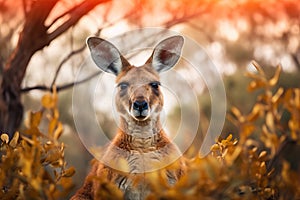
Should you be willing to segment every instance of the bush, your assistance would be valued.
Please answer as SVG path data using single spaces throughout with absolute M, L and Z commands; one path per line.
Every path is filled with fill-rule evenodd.
M 202 159 L 199 155 L 192 159 L 186 159 L 187 167 L 185 175 L 173 186 L 168 185 L 163 170 L 147 175 L 147 180 L 153 192 L 147 199 L 290 199 L 300 199 L 299 147 L 300 139 L 300 88 L 283 88 L 277 86 L 282 67 L 278 66 L 273 78 L 267 78 L 266 73 L 258 64 L 254 63 L 257 72 L 245 74 L 252 79 L 248 87 L 248 92 L 259 91 L 256 101 L 248 114 L 244 114 L 237 108 L 233 106 L 227 117 L 237 128 L 239 132 L 238 139 L 230 135 L 223 139 L 219 139 L 211 148 L 211 153 Z M 1 142 L 0 182 L 2 189 L 0 195 L 0 199 L 13 199 L 18 197 L 22 199 L 41 198 L 55 199 L 68 193 L 72 185 L 70 177 L 75 173 L 73 168 L 66 169 L 66 163 L 64 159 L 64 144 L 58 141 L 62 131 L 62 124 L 58 121 L 59 114 L 56 108 L 57 97 L 54 90 L 53 94 L 46 94 L 42 99 L 43 108 L 39 112 L 30 113 L 27 123 L 27 129 L 20 134 L 18 133 L 9 141 L 7 134 L 1 134 Z M 97 194 L 104 199 L 122 199 L 121 194 L 117 187 L 102 177 L 95 177 L 101 184 Z M 48 120 L 48 132 L 42 133 L 38 127 L 44 115 Z
M 41 110 L 37 112 L 30 112 L 26 124 L 26 129 L 20 133 L 16 132 L 10 141 L 7 134 L 1 134 L 1 140 L 0 153 L 1 157 L 0 168 L 0 199 L 57 199 L 66 196 L 69 192 L 73 185 L 72 182 L 71 177 L 75 172 L 73 166 L 67 169 L 64 157 L 65 145 L 58 141 L 63 131 L 62 123 L 59 120 L 59 113 L 56 106 L 57 104 L 57 100 L 56 91 L 54 90 L 52 94 L 47 94 L 43 97 L 41 102 L 42 106 Z M 39 127 L 42 121 L 42 118 L 46 118 L 48 122 L 48 130 L 42 133 Z
M 298 154 L 300 151 L 299 145 L 300 139 L 300 88 L 294 88 L 284 89 L 276 86 L 282 69 L 279 65 L 273 77 L 268 79 L 263 69 L 258 64 L 253 63 L 258 72 L 245 74 L 252 79 L 248 87 L 249 92 L 260 90 L 256 101 L 249 114 L 242 114 L 238 108 L 233 107 L 227 117 L 235 124 L 239 131 L 239 139 L 234 139 L 231 134 L 224 139 L 219 139 L 211 148 L 211 153 L 207 156 L 202 158 L 198 156 L 192 159 L 187 159 L 187 170 L 184 176 L 173 186 L 167 185 L 167 179 L 163 170 L 148 174 L 146 179 L 153 192 L 149 195 L 148 199 L 265 199 L 300 199 L 300 177 L 298 164 L 299 162 Z M 97 177 L 100 186 L 98 194 L 100 198 L 109 199 L 118 198 L 114 195 L 121 192 L 111 183 L 103 177 Z M 287 154 L 293 154 L 292 159 L 288 158 Z M 291 149 L 299 151 L 297 152 L 290 152 Z

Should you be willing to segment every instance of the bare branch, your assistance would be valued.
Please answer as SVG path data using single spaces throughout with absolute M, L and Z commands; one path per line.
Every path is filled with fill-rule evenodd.
M 52 88 L 55 84 L 59 73 L 62 67 L 69 59 L 75 55 L 76 55 L 82 52 L 86 48 L 86 44 L 84 43 L 81 47 L 76 50 L 70 52 L 60 63 L 56 71 L 52 82 L 50 88 Z M 93 35 L 97 36 L 101 34 L 100 33 L 102 29 L 98 29 L 96 33 Z
M 52 88 L 55 84 L 59 73 L 63 65 L 72 57 L 77 54 L 82 52 L 86 47 L 86 44 L 83 44 L 81 47 L 76 50 L 69 53 L 60 63 L 55 73 L 55 75 L 51 84 L 50 88 Z M 124 19 L 134 14 L 134 12 L 133 10 L 129 12 L 122 17 L 113 22 L 111 22 L 100 28 L 92 35 L 97 36 L 99 36 L 101 31 L 106 27 L 110 26 L 118 22 L 119 21 Z
M 73 56 L 83 51 L 86 47 L 85 43 L 83 46 L 69 53 L 62 61 L 59 65 L 57 69 L 53 80 L 50 87 L 38 85 L 39 86 L 28 87 L 21 89 L 21 92 L 24 93 L 33 90 L 51 91 L 57 79 L 59 73 L 63 65 Z M 201 10 L 200 12 L 197 12 L 187 16 L 184 16 L 180 18 L 175 18 L 165 23 L 165 28 L 169 28 L 173 26 L 187 21 L 205 11 Z M 57 91 L 63 90 L 85 82 L 88 81 L 96 76 L 102 72 L 100 71 L 94 74 L 93 74 L 82 80 L 62 85 L 63 86 L 57 86 Z M 67 27 L 70 28 L 70 24 L 74 24 L 76 19 L 72 20 L 69 20 L 65 22 L 65 23 L 52 33 L 51 32 L 52 37 L 56 37 L 59 35 L 55 35 L 61 30 Z M 66 13 L 76 16 L 78 16 L 73 14 L 77 12 L 79 13 L 83 13 L 82 9 L 86 11 L 86 5 L 82 5 L 85 3 L 83 1 L 83 3 L 67 12 Z M 131 15 L 132 15 L 136 12 L 133 11 L 129 12 L 120 19 L 114 22 L 111 22 L 107 24 L 103 27 L 99 29 L 97 34 L 95 35 L 98 35 L 100 31 L 104 28 L 112 25 L 118 21 L 119 20 L 126 18 Z M 55 38 L 50 38 L 51 41 Z M 103 0 L 103 2 L 107 1 L 108 0 Z M 56 30 L 58 32 L 55 34 Z M 83 7 L 79 8 L 81 7 L 79 6 L 84 6 Z M 70 17 L 70 19 L 72 18 L 74 17 Z M 130 55 L 133 56 L 135 55 Z
M 48 25 L 47 29 L 48 29 L 52 26 L 59 20 L 65 16 L 73 12 L 77 7 L 78 6 L 75 6 L 69 10 L 65 11 L 65 12 L 58 16 L 52 21 L 50 25 Z M 83 3 L 82 1 L 81 5 Z
M 95 73 L 90 75 L 83 79 L 82 80 L 69 83 L 59 86 L 56 87 L 57 92 L 71 88 L 75 86 L 86 82 L 97 76 L 103 72 L 99 70 L 99 71 Z M 53 87 L 49 87 L 41 85 L 36 85 L 38 86 L 28 87 L 21 89 L 22 94 L 23 93 L 26 93 L 33 90 L 50 91 L 52 91 Z
M 57 79 L 59 73 L 63 65 L 72 57 L 77 54 L 82 52 L 86 47 L 85 43 L 84 45 L 83 45 L 79 48 L 78 49 L 71 52 L 61 61 L 56 71 L 52 82 L 50 87 L 51 89 L 54 85 Z
M 72 8 L 72 12 L 68 13 L 70 15 L 69 19 L 56 29 L 52 32 L 48 34 L 48 41 L 52 41 L 78 22 L 81 18 L 83 16 L 93 9 L 96 6 L 101 3 L 105 3 L 110 1 L 112 0 L 91 0 L 89 1 L 85 1 L 80 4 L 74 8 Z M 50 28 L 49 26 L 48 29 Z

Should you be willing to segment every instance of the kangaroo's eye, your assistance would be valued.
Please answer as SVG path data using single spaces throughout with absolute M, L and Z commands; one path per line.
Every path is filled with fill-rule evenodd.
M 159 82 L 151 82 L 150 85 L 153 89 L 158 89 L 158 88 L 160 84 Z
M 118 87 L 122 90 L 123 90 L 127 89 L 129 84 L 127 83 L 122 83 L 118 84 Z

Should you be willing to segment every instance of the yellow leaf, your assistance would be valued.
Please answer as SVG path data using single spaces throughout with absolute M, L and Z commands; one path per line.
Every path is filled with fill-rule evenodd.
M 266 151 L 262 151 L 259 155 L 258 159 L 261 161 L 265 161 L 265 160 L 267 156 L 267 152 Z
M 211 148 L 211 151 L 216 151 L 220 150 L 220 148 L 218 144 L 214 144 Z
M 290 88 L 286 90 L 284 97 L 284 100 L 287 104 L 289 102 L 292 97 L 293 93 L 293 89 Z
M 52 135 L 54 131 L 57 126 L 58 120 L 56 118 L 52 118 L 50 122 L 49 121 L 48 134 L 51 135 Z
M 19 136 L 19 132 L 16 132 L 10 142 L 9 145 L 14 148 L 16 147 L 18 142 Z
M 251 113 L 247 116 L 247 120 L 250 122 L 252 122 L 256 120 L 260 115 L 261 112 L 263 108 L 261 105 L 262 104 L 255 104 L 255 106 L 253 108 Z
M 63 132 L 63 127 L 62 123 L 59 122 L 57 127 L 54 133 L 54 136 L 53 136 L 55 140 L 59 139 L 59 138 Z
M 256 80 L 254 80 L 250 82 L 247 88 L 247 90 L 251 92 L 255 90 L 257 88 L 257 84 Z
M 41 121 L 42 116 L 42 112 L 38 111 L 40 112 L 30 112 L 30 117 L 29 115 L 30 119 L 30 122 L 29 127 L 38 127 Z
M 261 74 L 263 76 L 265 76 L 264 70 L 263 69 L 257 62 L 253 61 L 252 60 L 252 65 L 256 68 L 260 75 Z
M 62 177 L 70 177 L 74 175 L 75 173 L 75 168 L 73 167 L 68 168 L 70 169 L 65 170 L 63 174 L 62 173 Z
M 283 88 L 279 88 L 272 98 L 272 103 L 277 103 L 279 99 L 284 92 L 284 89 Z
M 264 80 L 254 80 L 249 83 L 251 84 L 249 84 L 247 89 L 251 92 L 257 89 L 262 88 L 266 86 L 266 81 Z
M 238 120 L 241 121 L 241 118 L 243 118 L 240 111 L 239 110 L 239 109 L 233 106 L 231 109 L 231 111 Z
M 1 139 L 4 143 L 8 144 L 9 140 L 9 136 L 6 134 L 1 134 Z
M 41 184 L 42 186 L 41 182 L 42 182 L 41 178 L 37 177 L 37 178 L 31 180 L 30 183 L 33 188 L 37 191 L 40 191 L 41 189 Z
M 56 107 L 53 112 L 53 117 L 57 119 L 59 118 L 59 111 Z
M 226 139 L 228 142 L 231 141 L 232 137 L 232 134 L 229 134 Z
M 252 79 L 261 79 L 261 76 L 259 75 L 255 72 L 255 73 L 247 71 L 244 75 L 247 77 L 251 78 Z
M 41 102 L 43 107 L 48 108 L 46 109 L 50 109 L 54 107 L 55 107 L 56 102 L 55 101 L 55 100 L 50 93 L 46 94 L 42 97 L 42 98 Z
M 266 115 L 266 124 L 270 130 L 274 132 L 275 126 L 274 121 L 274 117 L 271 112 L 268 112 Z
M 269 81 L 269 85 L 272 86 L 276 85 L 279 79 L 279 78 L 281 71 L 281 67 L 279 64 L 274 75 Z
M 233 153 L 231 154 L 227 154 L 225 157 L 226 160 L 228 165 L 232 165 L 234 162 L 238 157 L 242 151 L 242 148 L 239 146 L 235 148 Z
M 260 165 L 260 172 L 261 174 L 265 174 L 267 171 L 265 162 L 262 162 Z
M 60 164 L 60 160 L 62 156 L 59 152 L 54 152 L 52 153 L 46 157 L 46 158 L 42 160 L 42 163 L 47 163 L 45 164 L 49 163 L 54 165 L 58 164 L 58 165 Z
M 242 128 L 241 132 L 241 136 L 246 138 L 252 134 L 256 127 L 255 126 L 251 124 L 246 124 L 248 125 L 244 125 Z
M 36 127 L 32 127 L 30 128 L 25 130 L 24 132 L 29 135 L 41 136 L 42 134 L 38 128 Z

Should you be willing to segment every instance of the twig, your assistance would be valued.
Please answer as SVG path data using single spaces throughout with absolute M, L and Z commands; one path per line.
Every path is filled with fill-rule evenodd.
M 85 2 L 81 2 L 83 3 L 77 5 L 73 7 L 69 10 L 66 11 L 60 15 L 55 18 L 51 23 L 51 24 L 48 25 L 47 28 L 48 29 L 52 26 L 59 20 L 65 16 L 73 12 L 74 12 L 75 9 L 78 9 L 76 8 Z
M 83 51 L 86 47 L 85 43 L 84 45 L 83 45 L 78 49 L 71 52 L 61 61 L 55 73 L 55 75 L 51 84 L 50 88 L 52 88 L 54 85 L 57 79 L 59 73 L 63 65 L 73 56 Z
M 83 83 L 88 81 L 102 73 L 102 71 L 99 71 L 79 81 L 77 81 L 69 83 L 59 86 L 56 87 L 57 92 L 74 87 L 75 86 Z M 52 87 L 49 87 L 41 85 L 37 85 L 37 86 L 30 87 L 26 87 L 22 89 L 21 90 L 22 93 L 26 93 L 33 90 L 50 91 L 50 92 L 52 91 Z
M 54 86 L 57 79 L 59 73 L 63 65 L 73 56 L 83 51 L 86 47 L 85 43 L 83 46 L 76 50 L 69 53 L 62 61 L 59 65 L 57 69 L 53 80 L 50 86 L 50 87 L 39 85 L 31 87 L 26 87 L 20 90 L 23 93 L 33 90 L 52 91 L 53 86 Z M 174 18 L 165 23 L 165 28 L 169 28 L 175 25 L 185 22 L 194 17 L 200 14 L 200 12 L 196 12 L 188 16 L 185 16 L 181 18 Z M 74 86 L 85 82 L 93 78 L 101 73 L 101 71 L 91 75 L 84 79 L 79 81 L 66 84 L 61 86 L 57 86 L 57 91 L 59 91 L 67 89 Z M 117 22 L 115 21 L 116 22 L 111 22 L 107 24 L 103 27 L 99 29 L 98 30 L 96 34 L 96 35 L 99 34 L 102 29 L 115 23 Z M 130 12 L 129 12 L 120 19 L 117 20 L 117 21 L 125 18 L 135 13 L 132 11 Z M 76 12 L 76 10 L 72 8 L 72 12 Z M 68 13 L 72 13 L 69 11 L 64 14 Z M 163 32 L 164 31 L 160 32 L 162 34 Z M 201 10 L 202 14 L 203 10 Z
M 58 66 L 56 71 L 52 82 L 50 88 L 52 88 L 55 84 L 60 71 L 63 65 L 72 57 L 77 54 L 82 52 L 86 47 L 86 44 L 83 44 L 81 47 L 76 50 L 71 52 L 60 62 L 59 66 Z M 132 10 L 120 18 L 113 22 L 111 22 L 100 28 L 93 34 L 95 36 L 99 36 L 101 32 L 103 29 L 116 23 L 121 20 L 130 16 L 135 12 Z
M 85 1 L 77 6 L 76 5 L 74 9 L 72 9 L 72 12 L 69 12 L 70 16 L 68 20 L 66 21 L 60 26 L 52 32 L 48 34 L 48 40 L 51 41 L 53 40 L 70 28 L 72 26 L 78 22 L 81 18 L 83 16 L 93 9 L 96 6 L 101 3 L 105 3 L 112 0 L 97 0 L 99 1 L 93 0 L 95 1 Z M 49 26 L 48 29 L 50 28 Z

